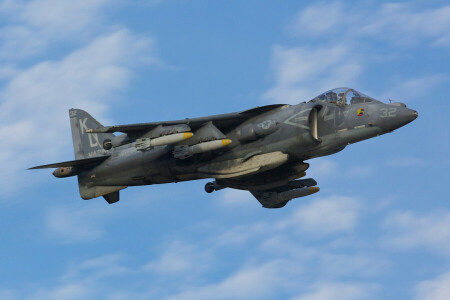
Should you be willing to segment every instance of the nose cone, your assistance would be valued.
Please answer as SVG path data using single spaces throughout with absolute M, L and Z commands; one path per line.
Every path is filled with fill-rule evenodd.
M 402 108 L 404 109 L 399 109 L 397 118 L 398 126 L 397 128 L 401 127 L 415 120 L 418 116 L 418 115 L 417 111 L 407 108 Z
M 386 105 L 381 108 L 379 117 L 378 121 L 381 129 L 385 132 L 390 132 L 403 126 L 415 120 L 418 116 L 418 112 L 412 109 L 400 106 Z
M 408 124 L 410 122 L 414 121 L 418 116 L 418 112 L 414 110 L 406 108 L 406 112 L 404 112 L 404 117 L 406 122 L 407 121 L 404 125 Z

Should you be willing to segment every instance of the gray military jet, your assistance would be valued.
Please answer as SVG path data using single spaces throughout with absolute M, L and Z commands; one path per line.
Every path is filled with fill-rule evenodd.
M 40 166 L 30 169 L 57 168 L 52 174 L 58 178 L 78 176 L 80 196 L 86 200 L 101 196 L 110 204 L 119 201 L 119 191 L 130 186 L 148 185 L 211 178 L 215 180 L 204 185 L 207 193 L 226 188 L 249 190 L 265 208 L 280 208 L 293 199 L 319 192 L 315 179 L 303 179 L 309 166 L 307 160 L 336 153 L 344 149 L 347 145 L 390 132 L 409 123 L 418 117 L 418 113 L 399 102 L 386 104 L 350 88 L 338 88 L 324 93 L 307 102 L 294 105 L 277 104 L 264 106 L 238 112 L 191 119 L 104 127 L 86 112 L 79 109 L 69 110 L 75 156 L 76 160 Z M 116 132 L 124 133 L 116 136 Z

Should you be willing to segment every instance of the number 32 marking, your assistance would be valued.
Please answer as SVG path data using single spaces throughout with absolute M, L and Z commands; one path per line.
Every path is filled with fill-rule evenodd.
M 396 117 L 397 108 L 383 108 L 379 110 L 381 111 L 381 113 L 380 118 L 395 117 Z

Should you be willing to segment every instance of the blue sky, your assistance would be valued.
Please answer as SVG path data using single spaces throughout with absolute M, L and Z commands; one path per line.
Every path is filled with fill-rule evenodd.
M 367 299 L 409 299 L 432 300 L 448 299 L 450 284 L 449 126 L 450 64 L 450 7 L 446 1 L 385 2 L 381 1 L 330 1 L 315 2 L 287 1 L 87 0 L 69 1 L 47 0 L 21 1 L 0 0 L 0 137 L 3 142 L 0 154 L 0 299 L 15 299 L 278 299 L 301 300 Z M 281 210 L 266 210 L 247 192 L 228 190 L 206 195 L 203 181 L 132 188 L 121 191 L 121 202 L 109 206 L 102 198 L 83 202 L 78 193 L 76 178 L 55 179 L 49 171 L 25 171 L 30 166 L 74 159 L 67 109 L 74 107 L 87 110 L 105 125 L 167 120 L 237 111 L 271 103 L 299 103 L 337 86 L 350 86 L 383 101 L 398 100 L 419 111 L 419 119 L 396 132 L 356 144 L 333 156 L 311 160 L 308 175 L 318 180 L 321 193 L 294 200 Z

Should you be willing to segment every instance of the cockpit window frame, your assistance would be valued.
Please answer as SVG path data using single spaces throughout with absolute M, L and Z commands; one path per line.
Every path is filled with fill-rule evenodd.
M 344 87 L 339 87 L 341 88 L 336 88 L 323 93 L 317 96 L 310 101 L 318 101 L 337 105 L 338 106 L 345 106 L 354 104 L 367 103 L 377 101 L 373 98 L 355 90 L 355 89 Z M 348 96 L 351 92 L 352 96 L 348 101 Z

